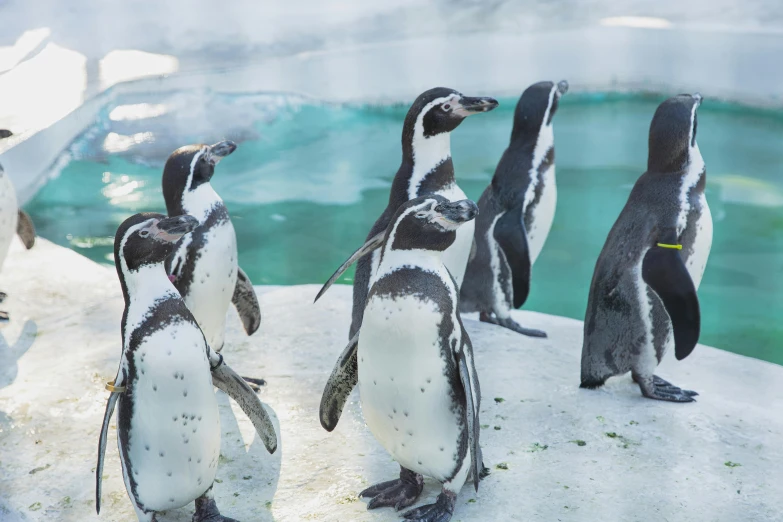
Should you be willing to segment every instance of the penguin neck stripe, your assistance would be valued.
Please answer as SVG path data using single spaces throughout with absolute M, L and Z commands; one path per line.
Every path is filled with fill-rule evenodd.
M 381 251 L 377 274 L 380 274 L 380 267 L 384 262 L 384 260 L 387 256 L 387 252 L 394 251 L 393 246 L 399 224 L 401 223 L 406 216 L 423 209 L 431 205 L 431 201 L 428 200 L 420 204 L 407 209 L 401 214 L 399 215 L 392 228 L 385 240 Z
M 124 280 L 127 279 L 131 272 L 125 259 L 124 250 L 129 237 L 138 230 L 148 225 L 151 220 L 148 220 L 131 227 L 125 232 L 119 247 L 117 254 L 119 257 L 119 261 Z
M 191 161 L 190 168 L 188 177 L 183 194 L 183 199 L 184 201 L 184 196 L 190 189 L 193 180 L 195 167 L 201 157 L 206 151 L 203 149 L 196 153 Z
M 554 145 L 554 137 L 553 130 L 550 119 L 550 115 L 557 87 L 555 85 L 550 92 L 548 103 L 537 137 L 533 153 L 533 158 L 531 167 L 529 171 L 530 183 L 525 194 L 525 205 L 526 207 L 532 203 L 535 198 L 536 188 L 540 181 L 538 178 L 540 166 L 547 156 L 547 154 Z
M 669 249 L 682 250 L 682 247 L 683 248 L 681 244 L 671 244 L 657 243 L 656 246 L 663 248 Z
M 436 106 L 453 98 L 454 94 L 449 96 L 436 99 L 427 104 L 420 112 L 415 121 L 411 147 L 413 158 L 413 168 L 408 188 L 408 198 L 413 199 L 418 196 L 418 190 L 427 175 L 439 165 L 451 157 L 450 148 L 450 132 L 445 132 L 426 137 L 423 120 L 425 115 Z

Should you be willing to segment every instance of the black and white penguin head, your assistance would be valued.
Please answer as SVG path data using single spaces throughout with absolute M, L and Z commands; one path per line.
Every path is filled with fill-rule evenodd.
M 699 93 L 693 94 L 683 94 L 670 98 L 659 105 L 651 122 L 649 137 L 648 171 L 665 173 L 683 171 L 693 164 L 703 162 L 696 140 L 697 124 L 697 111 L 703 99 Z
M 426 91 L 418 96 L 407 113 L 404 124 L 402 141 L 404 154 L 416 155 L 416 149 L 426 146 L 427 141 L 435 137 L 448 137 L 449 133 L 458 127 L 465 118 L 471 115 L 490 111 L 499 105 L 493 97 L 467 97 L 450 88 L 438 87 Z
M 559 105 L 559 100 L 568 90 L 569 85 L 565 79 L 556 84 L 550 81 L 538 82 L 528 87 L 521 96 L 516 106 L 511 141 L 523 140 L 535 143 L 540 133 L 546 129 L 551 129 L 552 121 Z
M 174 252 L 178 240 L 184 235 L 194 230 L 198 225 L 198 220 L 191 216 L 185 215 L 170 217 L 155 213 L 139 213 L 125 220 L 118 229 L 115 236 L 114 251 L 117 269 L 121 279 L 131 273 L 136 272 L 146 266 L 161 264 Z
M 440 195 L 427 195 L 410 200 L 400 207 L 392 219 L 388 228 L 385 242 L 387 250 L 421 250 L 444 251 L 456 240 L 456 230 L 463 224 L 475 218 L 478 213 L 478 206 L 472 200 L 463 200 L 452 202 Z
M 215 166 L 224 158 L 232 153 L 237 147 L 233 141 L 224 141 L 211 145 L 190 145 L 179 148 L 170 155 L 165 165 L 162 180 L 163 193 L 169 215 L 183 214 L 183 202 L 188 195 L 196 190 L 201 186 L 209 183 L 215 171 Z

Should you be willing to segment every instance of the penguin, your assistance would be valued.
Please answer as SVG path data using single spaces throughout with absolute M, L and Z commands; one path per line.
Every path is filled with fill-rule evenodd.
M 96 511 L 100 513 L 101 481 L 108 428 L 114 407 L 118 406 L 118 445 L 125 486 L 140 522 L 155 521 L 157 512 L 181 507 L 194 500 L 196 507 L 193 522 L 233 522 L 230 518 L 221 516 L 214 500 L 212 489 L 220 453 L 220 425 L 217 401 L 213 389 L 213 384 L 233 398 L 250 418 L 269 452 L 273 453 L 277 446 L 277 436 L 272 422 L 255 393 L 224 361 L 222 356 L 211 348 L 199 326 L 165 271 L 164 261 L 175 250 L 178 239 L 199 227 L 199 220 L 190 216 L 166 217 L 160 214 L 145 213 L 132 216 L 123 222 L 116 233 L 114 249 L 117 269 L 125 303 L 121 326 L 122 354 L 117 376 L 105 386 L 111 392 L 106 408 L 99 440 L 96 474 Z
M 367 426 L 380 443 L 401 466 L 399 479 L 377 484 L 361 492 L 359 496 L 371 499 L 367 508 L 393 507 L 397 510 L 413 505 L 422 491 L 425 475 L 442 483 L 442 491 L 435 503 L 408 511 L 403 515 L 406 520 L 447 522 L 453 515 L 457 494 L 470 475 L 477 491 L 479 482 L 489 471 L 484 467 L 479 441 L 480 427 L 479 416 L 481 395 L 470 339 L 459 316 L 459 294 L 457 282 L 444 263 L 444 254 L 457 238 L 459 228 L 473 219 L 478 211 L 476 204 L 468 200 L 451 202 L 437 193 L 412 199 L 403 204 L 389 220 L 378 255 L 378 266 L 372 277 L 361 327 L 341 356 L 325 388 L 320 409 L 320 423 L 329 432 L 336 426 L 348 395 L 358 381 L 363 415 Z
M 31 249 L 35 243 L 35 230 L 32 220 L 29 215 L 18 207 L 15 189 L 11 180 L 0 164 L 0 268 L 7 256 L 14 234 L 18 235 L 26 249 Z M 7 324 L 10 319 L 9 314 L 4 311 L 0 311 L 0 326 Z M 0 291 L 0 304 L 8 297 Z
M 635 183 L 628 200 L 609 234 L 595 266 L 585 318 L 581 365 L 581 388 L 601 387 L 609 377 L 631 372 L 644 397 L 671 402 L 692 402 L 698 393 L 681 389 L 653 374 L 668 349 L 673 348 L 677 359 L 682 360 L 693 351 L 700 335 L 700 311 L 697 293 L 711 249 L 713 230 L 711 213 L 705 196 L 706 168 L 697 143 L 697 111 L 702 101 L 702 95 L 680 94 L 663 102 L 656 110 L 649 130 L 649 151 L 647 171 Z
M 466 195 L 456 183 L 450 145 L 450 134 L 467 116 L 492 111 L 499 103 L 491 97 L 467 97 L 450 88 L 439 87 L 428 90 L 417 97 L 405 117 L 402 134 L 402 162 L 394 178 L 387 206 L 370 230 L 366 243 L 349 258 L 330 278 L 316 297 L 316 301 L 354 261 L 359 260 L 354 280 L 352 322 L 349 333 L 349 339 L 359 330 L 372 274 L 378 266 L 379 255 L 376 251 L 372 256 L 364 256 L 380 247 L 386 229 L 397 209 L 407 201 L 423 195 L 438 194 L 452 201 L 464 199 Z M 473 241 L 474 222 L 470 221 L 458 230 L 456 239 L 443 256 L 444 262 L 456 280 L 458 287 L 462 282 Z
M 223 348 L 226 314 L 231 303 L 236 307 L 247 335 L 257 332 L 261 320 L 260 307 L 250 279 L 238 265 L 236 234 L 226 207 L 210 183 L 217 164 L 236 149 L 236 144 L 228 140 L 212 145 L 189 145 L 176 150 L 169 157 L 165 165 L 162 179 L 163 193 L 169 217 L 187 213 L 199 220 L 199 226 L 181 240 L 173 254 L 166 260 L 166 269 L 204 333 L 211 347 L 218 352 Z M 264 384 L 262 379 L 247 379 L 254 384 Z
M 568 83 L 564 79 L 556 85 L 552 82 L 540 82 L 530 86 L 523 92 L 516 106 L 510 144 L 501 157 L 490 185 L 486 188 L 478 202 L 480 211 L 475 226 L 475 251 L 468 263 L 460 300 L 462 313 L 479 312 L 480 321 L 496 324 L 528 336 L 546 337 L 546 332 L 522 327 L 511 318 L 510 311 L 523 305 L 529 293 L 531 269 L 541 251 L 553 223 L 557 197 L 555 178 L 553 118 L 558 108 L 560 97 L 568 91 Z

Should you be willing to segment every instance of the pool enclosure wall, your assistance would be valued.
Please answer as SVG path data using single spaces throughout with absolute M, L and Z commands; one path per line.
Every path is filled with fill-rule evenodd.
M 421 28 L 414 37 L 381 41 L 361 35 L 346 44 L 307 39 L 304 26 L 295 52 L 287 54 L 285 47 L 264 53 L 214 46 L 214 42 L 184 39 L 182 49 L 172 49 L 171 43 L 146 45 L 144 50 L 112 50 L 101 56 L 86 56 L 57 41 L 57 35 L 45 30 L 32 35 L 39 44 L 26 58 L 0 77 L 0 92 L 9 103 L 0 107 L 0 128 L 11 126 L 19 130 L 14 137 L 0 141 L 0 159 L 16 185 L 21 202 L 27 202 L 43 184 L 66 146 L 93 122 L 99 110 L 119 92 L 153 92 L 200 89 L 223 93 L 254 92 L 291 93 L 333 102 L 406 102 L 433 85 L 445 85 L 467 92 L 482 92 L 499 96 L 514 96 L 534 80 L 568 78 L 573 91 L 650 91 L 665 94 L 699 91 L 708 99 L 723 99 L 760 107 L 782 107 L 783 68 L 778 66 L 783 50 L 783 32 L 772 29 L 752 29 L 672 23 L 658 18 L 608 17 L 577 28 L 546 28 L 429 35 Z M 40 108 L 13 105 L 14 96 L 33 88 L 52 109 L 42 116 Z M 377 17 L 363 17 L 378 25 Z

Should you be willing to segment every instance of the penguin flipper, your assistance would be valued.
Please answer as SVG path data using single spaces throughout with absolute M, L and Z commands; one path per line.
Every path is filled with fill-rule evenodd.
M 237 266 L 237 280 L 234 292 L 232 297 L 232 301 L 241 319 L 244 329 L 249 337 L 258 330 L 261 320 L 261 315 L 259 303 L 251 281 L 241 268 Z
M 35 232 L 35 228 L 31 218 L 27 213 L 20 209 L 19 208 L 18 213 L 17 233 L 21 239 L 26 249 L 30 249 L 34 246 L 36 233 Z
M 675 355 L 678 360 L 682 360 L 692 352 L 698 341 L 700 333 L 700 315 L 699 302 L 694 284 L 678 250 L 669 247 L 653 246 L 648 251 L 645 256 L 642 267 L 642 276 L 644 280 L 660 298 L 671 320 L 675 343 Z
M 479 433 L 480 425 L 478 415 L 478 408 L 474 401 L 474 393 L 471 376 L 466 357 L 464 347 L 456 354 L 460 378 L 464 391 L 466 401 L 465 412 L 467 424 L 469 446 L 471 453 L 471 473 L 475 489 L 477 492 L 483 466 L 481 449 L 479 443 Z
M 513 293 L 513 308 L 519 308 L 527 299 L 529 292 L 531 272 L 531 263 L 528 245 L 527 235 L 522 217 L 523 208 L 521 204 L 506 212 L 497 222 L 494 229 L 494 238 L 503 251 L 512 273 Z
M 273 454 L 277 448 L 277 435 L 270 417 L 257 395 L 250 387 L 245 380 L 241 377 L 223 361 L 223 356 L 209 349 L 210 363 L 212 367 L 212 378 L 214 386 L 224 392 L 238 404 L 251 421 L 269 453 Z
M 351 339 L 339 358 L 325 386 L 320 405 L 319 416 L 322 427 L 330 432 L 335 428 L 340 418 L 345 402 L 358 381 L 358 363 L 357 358 L 359 330 Z
M 386 231 L 385 229 L 367 240 L 364 245 L 358 249 L 340 266 L 323 286 L 315 298 L 314 302 L 316 302 L 341 275 L 357 260 L 380 247 L 383 243 Z
M 99 440 L 98 456 L 96 468 L 96 513 L 99 514 L 101 505 L 102 475 L 107 439 L 108 428 L 110 420 L 114 412 L 116 402 L 119 397 L 120 392 L 112 392 L 108 398 L 101 430 Z

